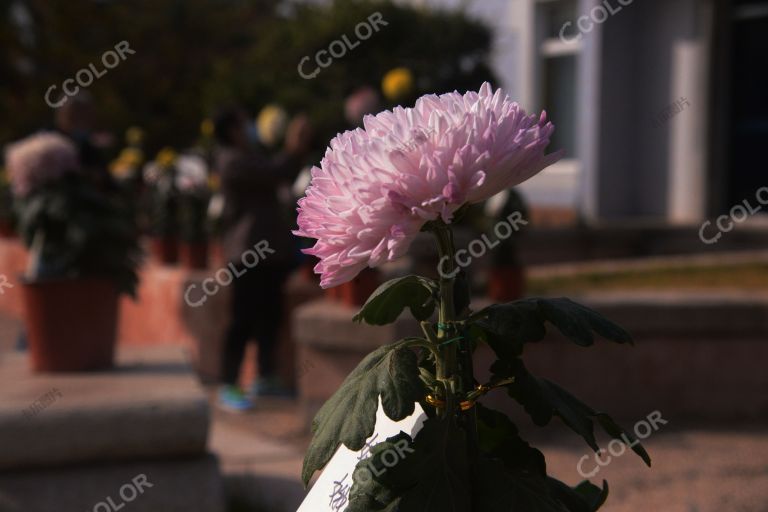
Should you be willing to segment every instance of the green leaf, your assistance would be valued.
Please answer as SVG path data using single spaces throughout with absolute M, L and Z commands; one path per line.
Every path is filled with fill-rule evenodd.
M 475 510 L 489 511 L 530 510 L 582 512 L 593 512 L 601 505 L 599 487 L 596 494 L 586 485 L 573 489 L 546 474 L 544 455 L 519 437 L 517 428 L 505 414 L 476 404 L 478 432 L 481 450 L 488 459 L 482 463 L 481 475 L 476 484 L 483 488 L 486 480 L 496 481 L 498 488 L 487 491 L 497 496 L 479 496 L 476 491 L 475 499 L 480 501 L 480 507 L 475 503 Z M 499 462 L 503 463 L 503 468 L 498 466 Z
M 413 442 L 405 450 L 401 444 L 401 452 L 408 454 L 388 468 L 381 457 L 385 448 L 374 447 L 370 462 L 376 470 L 364 486 L 360 481 L 360 474 L 356 473 L 357 481 L 351 492 L 350 512 L 360 512 L 370 510 L 388 510 L 397 499 L 397 512 L 467 512 L 470 508 L 470 479 L 465 432 L 450 422 L 435 418 L 426 421 Z M 374 507 L 368 509 L 363 506 Z
M 353 485 L 349 494 L 349 505 L 346 512 L 396 511 L 400 500 L 398 492 L 384 485 L 379 481 L 390 468 L 392 453 L 398 454 L 397 463 L 401 462 L 399 454 L 407 456 L 412 448 L 413 441 L 406 433 L 401 433 L 371 447 L 370 456 L 358 463 L 353 474 Z M 390 457 L 385 464 L 383 459 L 385 452 Z M 407 484 L 412 485 L 413 481 Z
M 604 413 L 598 412 L 594 416 L 608 435 L 615 439 L 619 439 L 632 449 L 638 456 L 640 456 L 649 467 L 651 466 L 651 458 L 638 439 L 631 433 L 625 430 L 620 426 L 608 415 Z
M 404 473 L 417 483 L 405 492 L 400 503 L 399 512 L 464 512 L 470 509 L 469 469 L 465 432 L 451 422 L 438 419 L 428 419 L 417 435 L 413 445 L 414 452 L 397 465 L 398 470 L 402 464 Z
M 519 436 L 519 431 L 512 421 L 503 413 L 488 408 L 479 403 L 475 406 L 477 413 L 477 427 L 480 449 L 485 454 L 501 459 L 508 469 L 528 472 L 542 477 L 546 477 L 546 464 L 544 456 L 540 451 L 532 447 Z
M 492 305 L 472 316 L 478 320 L 477 324 L 486 332 L 486 340 L 501 359 L 510 359 L 521 354 L 525 344 L 540 341 L 546 333 L 546 322 L 550 322 L 568 339 L 581 346 L 591 346 L 594 342 L 593 331 L 608 340 L 618 343 L 632 343 L 631 336 L 623 329 L 593 310 L 565 298 L 549 299 L 532 298 L 499 305 Z
M 494 305 L 484 309 L 475 316 L 483 318 L 475 324 L 486 333 L 485 339 L 500 359 L 511 359 L 523 353 L 523 344 L 540 341 L 546 333 L 544 320 L 540 314 L 536 303 L 525 300 L 502 305 Z
M 585 480 L 572 489 L 577 493 L 588 503 L 591 508 L 590 511 L 597 511 L 605 502 L 609 493 L 609 489 L 608 482 L 604 479 L 602 489 L 596 486 L 587 480 Z
M 596 452 L 598 448 L 594 433 L 594 423 L 595 419 L 612 438 L 617 439 L 629 446 L 650 466 L 651 460 L 648 454 L 636 438 L 616 424 L 609 415 L 596 411 L 576 398 L 558 385 L 546 379 L 536 377 L 530 374 L 519 359 L 515 359 L 511 362 L 498 361 L 491 367 L 495 378 L 514 377 L 515 381 L 507 387 L 509 394 L 522 405 L 537 425 L 542 426 L 547 425 L 555 414 L 570 428 L 584 438 L 587 443 Z
M 478 463 L 475 477 L 475 486 L 473 490 L 473 512 L 508 512 L 512 511 L 531 512 L 570 512 L 553 494 L 546 479 L 538 475 L 532 475 L 521 472 L 510 472 L 500 460 L 482 459 Z
M 547 483 L 552 493 L 559 501 L 565 505 L 569 512 L 595 512 L 602 506 L 607 498 L 609 491 L 607 481 L 603 480 L 603 485 L 602 489 L 592 484 L 586 480 L 580 483 L 577 487 L 573 488 L 554 478 L 548 476 Z
M 353 451 L 360 450 L 374 430 L 379 397 L 385 414 L 396 422 L 414 413 L 415 403 L 424 396 L 424 391 L 418 377 L 416 358 L 414 352 L 404 346 L 405 340 L 379 348 L 368 355 L 348 377 L 337 391 L 323 406 L 315 417 L 312 427 L 313 437 L 304 460 L 302 478 L 306 486 L 314 472 L 324 467 L 342 443 Z
M 371 295 L 358 313 L 354 316 L 353 320 L 359 322 L 363 321 L 372 325 L 384 325 L 394 322 L 406 307 L 410 309 L 414 317 L 418 320 L 427 320 L 435 310 L 435 295 L 439 287 L 434 281 L 415 275 L 411 275 L 386 281 Z

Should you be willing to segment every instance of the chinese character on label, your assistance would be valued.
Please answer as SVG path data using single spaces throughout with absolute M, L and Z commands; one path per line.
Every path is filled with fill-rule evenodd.
M 332 482 L 334 485 L 332 493 L 329 495 L 330 499 L 329 506 L 335 512 L 342 510 L 342 508 L 346 506 L 350 487 L 349 485 L 343 485 L 349 474 L 345 474 L 341 480 Z
M 376 444 L 376 440 L 380 434 L 377 433 L 369 439 L 364 446 L 360 452 L 357 459 L 361 461 L 368 458 L 370 456 L 371 448 Z

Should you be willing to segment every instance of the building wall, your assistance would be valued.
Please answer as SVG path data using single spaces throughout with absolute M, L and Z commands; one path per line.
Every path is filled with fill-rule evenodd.
M 702 156 L 706 154 L 705 142 L 707 115 L 707 79 L 709 27 L 706 22 L 707 2 L 696 0 L 667 0 L 663 2 L 635 2 L 602 25 L 603 32 L 600 112 L 597 211 L 600 218 L 654 217 L 676 222 L 696 221 L 704 215 L 706 163 Z M 684 97 L 689 106 L 667 121 L 659 121 L 658 117 L 664 109 Z
M 551 167 L 521 187 L 531 203 L 575 208 L 583 218 L 591 221 L 631 218 L 652 218 L 675 223 L 697 222 L 704 216 L 707 205 L 708 154 L 706 140 L 710 117 L 708 91 L 713 0 L 635 0 L 585 34 L 581 41 L 575 90 L 577 143 L 575 159 Z M 526 109 L 532 111 L 548 107 L 541 104 L 538 7 L 546 4 L 540 0 L 402 0 L 425 6 L 452 8 L 466 6 L 468 13 L 488 23 L 495 32 L 493 63 L 504 89 Z M 685 99 L 684 110 L 665 122 L 657 119 L 666 107 Z M 577 16 L 584 15 L 604 4 L 602 0 L 578 0 Z M 616 0 L 606 0 L 614 10 L 622 5 Z

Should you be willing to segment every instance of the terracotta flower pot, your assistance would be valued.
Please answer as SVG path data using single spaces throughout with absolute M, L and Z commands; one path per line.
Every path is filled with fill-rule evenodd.
M 316 260 L 311 260 L 302 264 L 299 268 L 299 273 L 302 279 L 306 282 L 315 283 L 319 281 L 319 276 L 314 273 L 314 267 L 316 264 Z
M 178 262 L 178 242 L 176 237 L 170 236 L 164 237 L 152 237 L 150 240 L 150 251 L 155 260 L 160 263 L 170 265 Z
M 339 286 L 341 297 L 341 302 L 350 307 L 361 307 L 381 283 L 380 273 L 377 270 L 371 269 L 365 269 L 352 280 Z
M 182 242 L 179 247 L 179 258 L 181 263 L 184 268 L 192 270 L 203 270 L 207 268 L 208 264 L 208 244 L 205 240 L 201 242 Z
M 337 302 L 342 302 L 342 295 L 341 288 L 343 285 L 339 286 L 333 287 L 325 289 L 325 295 L 330 301 Z
M 489 297 L 496 302 L 507 302 L 519 299 L 523 297 L 525 292 L 525 272 L 523 266 L 504 266 L 500 267 L 492 267 L 489 271 L 487 292 Z
M 220 240 L 215 237 L 209 244 L 209 248 L 210 260 L 214 267 L 224 266 L 227 262 L 225 257 L 224 250 L 222 244 Z
M 26 330 L 31 358 L 32 370 L 38 372 L 71 372 L 106 369 L 113 367 L 118 313 L 118 292 L 112 280 L 101 278 L 84 278 L 80 279 L 62 279 L 22 283 Z

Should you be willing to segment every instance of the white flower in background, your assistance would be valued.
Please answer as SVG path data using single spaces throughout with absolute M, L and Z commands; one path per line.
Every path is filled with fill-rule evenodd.
M 195 155 L 180 155 L 175 162 L 176 168 L 176 187 L 183 192 L 194 192 L 208 189 L 208 170 L 207 165 L 204 159 Z

